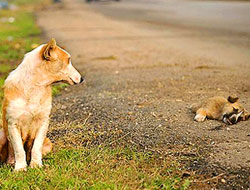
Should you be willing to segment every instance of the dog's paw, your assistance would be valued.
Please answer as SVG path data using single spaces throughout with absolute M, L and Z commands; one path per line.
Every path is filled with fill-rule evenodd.
M 31 161 L 30 163 L 30 167 L 33 168 L 40 168 L 44 165 L 42 165 L 42 161 L 37 161 L 39 162 L 35 161 Z
M 198 122 L 202 122 L 205 121 L 206 117 L 206 116 L 198 114 L 194 117 L 194 120 Z
M 27 171 L 27 164 L 25 163 L 21 163 L 23 164 L 15 164 L 15 166 L 14 170 L 18 172 L 19 171 Z
M 8 165 L 15 165 L 15 161 L 14 157 L 9 157 L 6 162 Z

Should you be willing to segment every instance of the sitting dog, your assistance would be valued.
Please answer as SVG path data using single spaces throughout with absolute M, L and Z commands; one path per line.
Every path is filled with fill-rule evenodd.
M 51 39 L 47 44 L 43 44 L 32 51 L 26 54 L 21 64 L 13 71 L 9 75 L 5 81 L 4 88 L 3 113 L 3 130 L 0 131 L 0 157 L 4 162 L 7 158 L 7 163 L 15 164 L 15 171 L 26 170 L 27 164 L 27 159 L 30 160 L 30 167 L 42 167 L 42 156 L 52 150 L 52 144 L 46 136 L 49 123 L 49 116 L 51 111 L 52 103 L 51 85 L 56 82 L 63 81 L 72 85 L 81 83 L 83 79 L 77 70 L 71 65 L 71 55 L 57 45 L 55 40 Z
M 226 99 L 222 97 L 216 96 L 217 97 L 212 97 L 202 102 L 197 104 L 193 104 L 191 107 L 192 112 L 196 114 L 194 118 L 195 121 L 202 122 L 207 118 L 209 119 L 213 119 L 222 121 L 227 124 L 235 124 L 240 121 L 243 121 L 249 119 L 250 115 L 239 102 L 238 99 L 240 98 L 236 97 L 230 96 Z

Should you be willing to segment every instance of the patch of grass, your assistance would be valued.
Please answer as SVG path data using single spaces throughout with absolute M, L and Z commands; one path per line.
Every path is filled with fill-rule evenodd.
M 54 86 L 53 84 L 52 91 L 52 95 L 54 96 L 60 94 L 61 90 L 67 87 L 69 85 L 67 84 L 55 84 Z
M 6 64 L 0 64 L 0 73 L 6 73 L 10 71 L 11 70 L 11 66 Z M 0 82 L 0 84 L 1 84 L 1 83 Z
M 182 179 L 180 175 L 179 164 L 175 162 L 171 162 L 166 158 L 161 158 L 150 153 L 141 153 L 128 148 L 116 148 L 114 149 L 105 147 L 107 148 L 79 149 L 63 149 L 47 156 L 44 160 L 45 167 L 42 169 L 28 169 L 28 171 L 23 173 L 22 172 L 18 173 L 12 172 L 12 168 L 5 166 L 0 169 L 0 179 L 1 189 L 84 189 L 103 190 L 108 189 L 158 189 L 173 190 L 178 189 L 183 190 L 188 189 L 190 183 L 190 179 Z
M 39 28 L 35 25 L 34 20 L 34 18 L 31 12 L 27 11 L 14 11 L 6 10 L 8 11 L 4 11 L 2 17 L 7 17 L 7 19 L 11 17 L 12 17 L 16 20 L 12 23 L 6 22 L 2 22 L 1 24 L 0 39 L 3 40 L 10 40 L 8 41 L 20 40 L 20 42 L 22 38 L 27 38 L 41 34 Z M 23 39 L 24 44 L 26 42 L 25 46 L 27 47 L 27 45 L 33 40 L 29 39 Z
M 15 4 L 20 5 L 24 5 L 38 3 L 42 1 L 40 0 L 15 0 Z

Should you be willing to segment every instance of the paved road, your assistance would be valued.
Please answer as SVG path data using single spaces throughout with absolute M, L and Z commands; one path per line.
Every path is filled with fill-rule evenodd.
M 184 51 L 190 54 L 194 53 L 216 58 L 218 62 L 228 65 L 242 65 L 249 64 L 250 56 L 250 1 L 212 1 L 156 0 L 125 0 L 118 2 L 107 0 L 102 0 L 89 3 L 89 7 L 96 12 L 113 20 L 121 21 L 125 23 L 129 23 L 136 26 L 141 31 L 145 30 L 154 32 L 156 35 L 151 39 L 161 38 L 168 39 L 171 46 L 181 51 Z M 144 36 L 142 32 L 140 36 Z
M 250 2 L 242 1 L 234 2 L 236 1 L 204 1 L 170 0 L 124 0 L 120 2 L 108 1 L 92 2 L 90 6 L 103 14 L 116 19 L 121 19 L 131 21 L 141 22 L 162 25 L 169 27 L 180 27 L 191 30 L 213 34 L 216 32 L 217 35 L 227 35 L 235 37 L 236 34 L 241 40 L 239 41 L 249 41 L 250 37 Z

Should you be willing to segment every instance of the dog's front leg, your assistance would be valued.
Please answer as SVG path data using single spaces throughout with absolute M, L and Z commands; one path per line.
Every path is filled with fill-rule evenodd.
M 18 171 L 26 170 L 27 165 L 26 158 L 25 150 L 24 150 L 22 138 L 20 132 L 17 128 L 17 127 L 16 123 L 10 123 L 9 121 L 8 126 L 9 139 L 14 151 L 15 159 L 15 170 Z
M 30 167 L 34 168 L 37 167 L 42 167 L 42 151 L 43 145 L 46 135 L 48 129 L 49 119 L 50 118 L 48 118 L 44 120 L 40 128 L 39 128 L 35 138 L 31 153 L 31 158 Z

